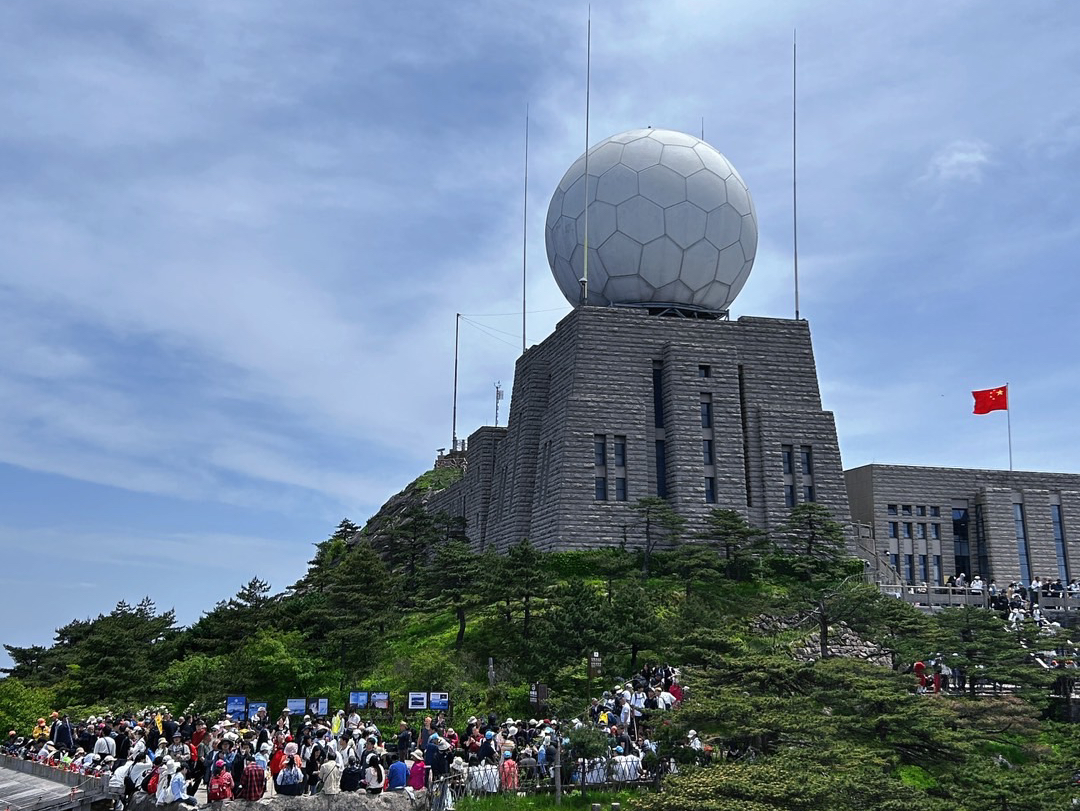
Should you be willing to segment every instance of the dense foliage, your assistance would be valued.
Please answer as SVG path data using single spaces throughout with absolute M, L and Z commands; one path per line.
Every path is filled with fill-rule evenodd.
M 564 717 L 582 711 L 589 697 L 649 660 L 681 665 L 690 697 L 658 730 L 662 746 L 670 747 L 694 727 L 713 750 L 712 765 L 702 768 L 686 762 L 661 793 L 631 800 L 645 811 L 762 811 L 784 809 L 1062 809 L 1072 797 L 1071 772 L 1080 757 L 1080 735 L 1060 721 L 1061 702 L 1052 700 L 1054 676 L 1033 663 L 1030 652 L 1040 644 L 1032 627 L 1010 630 L 998 615 L 975 608 L 929 616 L 862 583 L 861 564 L 842 555 L 843 531 L 819 506 L 803 504 L 774 539 L 749 528 L 737 512 L 716 510 L 703 531 L 688 535 L 662 502 L 642 500 L 637 511 L 656 549 L 540 554 L 525 540 L 504 555 L 474 553 L 461 539 L 460 523 L 413 508 L 401 511 L 390 528 L 396 550 L 384 559 L 352 522 L 344 521 L 316 549 L 302 578 L 280 595 L 254 577 L 186 629 L 149 599 L 61 627 L 50 647 L 7 648 L 15 663 L 0 684 L 0 723 L 23 732 L 51 708 L 81 713 L 159 704 L 215 712 L 230 692 L 283 705 L 287 695 L 325 695 L 341 707 L 348 689 L 450 690 L 459 717 L 482 711 L 528 715 L 527 683 L 541 680 L 552 688 L 547 714 Z M 1009 687 L 996 695 L 977 690 L 941 696 L 916 694 L 911 664 L 939 653 L 957 670 Z M 812 653 L 841 628 L 890 652 L 893 667 Z M 585 661 L 593 649 L 604 654 L 604 683 L 589 683 Z

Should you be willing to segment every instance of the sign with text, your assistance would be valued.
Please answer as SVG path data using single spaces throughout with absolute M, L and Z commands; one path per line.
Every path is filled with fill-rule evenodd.
M 371 692 L 370 697 L 370 703 L 373 708 L 385 710 L 390 708 L 389 692 Z
M 245 696 L 227 696 L 226 701 L 226 714 L 231 716 L 234 721 L 242 721 L 247 719 L 247 701 Z
M 431 710 L 436 711 L 449 711 L 449 694 L 446 692 L 429 692 L 429 705 Z
M 290 713 L 299 715 L 302 717 L 307 711 L 307 698 L 287 698 L 286 706 Z
M 589 660 L 589 674 L 590 678 L 596 677 L 602 674 L 602 661 L 599 653 L 595 651 L 591 653 Z
M 407 706 L 410 711 L 418 710 L 423 710 L 427 708 L 427 692 L 409 692 Z
M 321 697 L 312 701 L 311 705 L 313 715 L 324 716 L 329 715 L 329 699 L 325 697 Z
M 349 694 L 349 702 L 355 709 L 365 709 L 368 707 L 369 697 L 369 692 L 365 691 L 351 691 Z
M 530 685 L 529 696 L 529 703 L 537 707 L 546 705 L 549 694 L 549 687 L 545 684 L 537 682 Z

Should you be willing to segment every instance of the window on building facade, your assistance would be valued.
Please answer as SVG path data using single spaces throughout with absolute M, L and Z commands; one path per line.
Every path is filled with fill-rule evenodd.
M 607 500 L 607 478 L 598 476 L 595 479 L 595 500 Z
M 988 547 L 986 539 L 983 505 L 976 503 L 975 508 L 975 551 L 976 571 L 986 579 L 989 579 L 990 572 Z
M 922 505 L 918 505 L 920 506 L 916 506 L 915 511 L 916 516 L 921 517 L 926 517 L 926 507 Z
M 942 566 L 942 555 L 933 555 L 933 580 L 932 582 L 938 585 L 942 585 L 943 581 Z
M 917 523 L 915 529 L 916 527 L 916 538 L 918 539 L 925 540 L 927 536 L 927 528 L 925 523 Z
M 905 554 L 905 570 L 904 574 L 905 580 L 908 584 L 914 584 L 914 579 L 915 575 L 914 568 L 914 554 Z
M 712 411 L 712 404 L 711 399 L 709 400 L 703 399 L 700 404 L 701 416 L 701 428 L 711 428 L 713 420 Z M 702 394 L 702 398 L 711 397 L 711 395 Z
M 628 501 L 627 492 L 627 485 L 625 477 L 615 477 L 615 500 L 620 501 Z
M 789 484 L 784 486 L 785 496 L 785 505 L 789 508 L 794 507 L 796 503 L 795 498 L 795 488 L 793 484 Z
M 928 562 L 928 556 L 925 554 L 919 554 L 920 582 L 926 583 L 930 581 L 930 578 Z
M 715 504 L 717 500 L 716 495 L 716 486 L 714 477 L 705 477 L 704 481 L 705 499 L 706 503 Z
M 940 540 L 941 536 L 941 525 L 936 523 L 931 525 L 931 535 L 932 539 L 936 540 Z
M 654 361 L 652 378 L 653 386 L 654 424 L 656 428 L 664 428 L 664 423 L 663 380 L 663 371 L 661 361 Z
M 892 521 L 888 523 L 888 538 L 898 538 L 898 522 Z
M 699 378 L 707 378 L 711 377 L 711 367 L 708 365 L 699 365 L 698 370 L 698 374 Z
M 955 574 L 962 572 L 967 575 L 971 574 L 969 543 L 969 513 L 967 508 L 959 508 L 955 507 L 952 509 L 953 523 L 954 562 Z
M 1053 533 L 1058 565 L 1058 576 L 1062 581 L 1063 585 L 1067 585 L 1070 578 L 1061 505 L 1057 504 L 1051 504 L 1051 514 Z
M 594 465 L 598 467 L 606 467 L 606 435 L 598 434 L 594 436 Z
M 713 439 L 702 439 L 702 445 L 703 461 L 704 465 L 714 465 L 714 454 Z
M 815 491 L 813 485 L 805 485 L 803 489 L 803 493 L 804 501 L 810 503 L 815 502 Z
M 813 461 L 812 446 L 801 446 L 801 465 L 803 474 L 808 476 L 813 474 Z
M 912 516 L 912 505 L 902 505 L 901 509 L 903 516 Z
M 889 556 L 890 566 L 899 573 L 898 553 L 890 553 Z
M 934 506 L 930 506 L 930 513 L 931 517 L 936 517 L 934 518 L 940 517 L 940 507 Z
M 626 436 L 614 436 L 614 463 L 615 467 L 626 467 Z
M 888 504 L 887 507 L 887 515 L 894 516 L 898 514 L 898 506 L 895 504 Z
M 903 538 L 908 539 L 912 539 L 912 523 L 908 522 L 903 522 Z
M 1013 508 L 1016 539 L 1021 580 L 1025 586 L 1030 584 L 1032 578 L 1030 558 L 1026 534 L 1026 523 L 1023 503 L 1014 503 Z
M 783 445 L 782 449 L 783 471 L 784 475 L 792 475 L 794 471 L 794 453 L 793 446 L 789 445 Z

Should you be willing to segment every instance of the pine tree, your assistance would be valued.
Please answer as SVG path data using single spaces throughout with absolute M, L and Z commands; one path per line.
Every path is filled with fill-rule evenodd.
M 425 575 L 427 593 L 435 604 L 453 610 L 458 622 L 458 630 L 454 649 L 460 650 L 464 641 L 468 609 L 475 605 L 482 594 L 480 560 L 465 541 L 452 540 L 439 547 Z
M 677 541 L 681 534 L 685 525 L 685 519 L 677 514 L 666 499 L 654 496 L 640 498 L 633 507 L 641 517 L 645 539 L 642 574 L 647 577 L 649 572 L 651 554 L 661 542 L 673 543 Z

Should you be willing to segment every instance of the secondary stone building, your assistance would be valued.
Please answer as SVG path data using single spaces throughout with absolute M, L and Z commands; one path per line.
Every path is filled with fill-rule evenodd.
M 964 572 L 969 579 L 976 573 L 1001 585 L 1017 580 L 1029 584 L 1034 576 L 1068 583 L 1080 562 L 1080 475 L 1071 474 L 870 464 L 845 472 L 853 521 L 868 526 L 879 553 L 886 554 L 904 582 L 941 584 L 947 576 Z
M 569 313 L 545 341 L 527 350 L 517 361 L 508 427 L 482 427 L 469 437 L 463 479 L 430 499 L 428 507 L 465 518 L 467 535 L 475 548 L 504 550 L 526 537 L 543 551 L 641 543 L 644 529 L 632 505 L 644 496 L 664 496 L 694 531 L 714 507 L 736 508 L 755 526 L 770 531 L 784 522 L 795 503 L 819 501 L 843 524 L 851 521 L 833 414 L 822 407 L 809 329 L 806 321 L 747 317 L 734 321 L 659 315 L 646 308 L 583 306 Z

